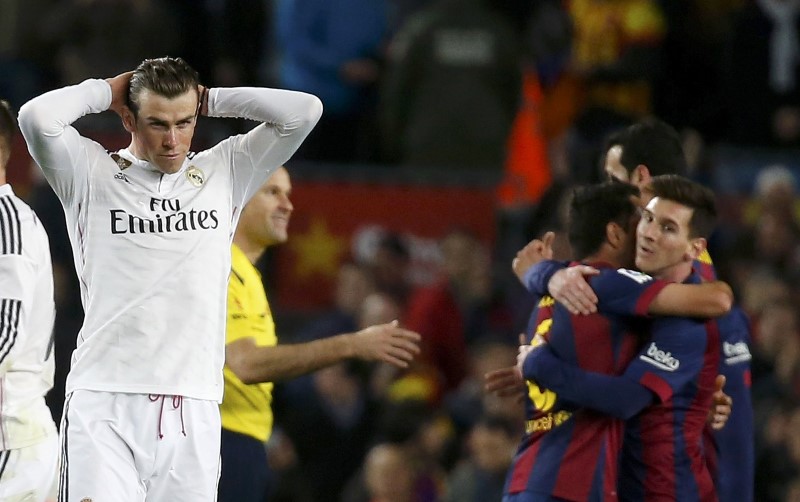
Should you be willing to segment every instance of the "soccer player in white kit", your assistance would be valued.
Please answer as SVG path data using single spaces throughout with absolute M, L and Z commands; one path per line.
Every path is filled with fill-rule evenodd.
M 50 493 L 57 473 L 58 441 L 56 428 L 44 397 L 53 385 L 54 364 L 53 351 L 53 326 L 55 314 L 52 268 L 48 238 L 42 224 L 30 207 L 18 198 L 6 180 L 6 169 L 9 159 L 13 133 L 16 129 L 16 121 L 7 103 L 0 100 L 0 500 L 42 502 Z
M 262 88 L 205 88 L 199 84 L 197 73 L 179 57 L 144 60 L 136 70 L 105 80 L 92 79 L 38 96 L 23 106 L 18 120 L 30 151 L 64 207 L 85 313 L 66 386 L 67 397 L 61 424 L 61 472 L 59 478 L 59 501 L 213 501 L 219 472 L 220 421 L 218 407 L 222 397 L 227 287 L 232 236 L 243 205 L 277 167 L 289 159 L 319 119 L 323 108 L 318 98 L 305 93 Z M 113 153 L 79 134 L 70 124 L 85 115 L 111 109 L 119 114 L 132 139 L 129 147 Z M 245 134 L 233 136 L 200 153 L 188 152 L 198 115 L 245 118 L 263 122 Z

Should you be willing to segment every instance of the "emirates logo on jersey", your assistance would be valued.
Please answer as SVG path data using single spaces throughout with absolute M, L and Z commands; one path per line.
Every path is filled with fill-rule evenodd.
M 194 186 L 198 188 L 204 184 L 205 178 L 203 171 L 193 165 L 188 168 L 186 172 L 186 176 L 189 182 Z

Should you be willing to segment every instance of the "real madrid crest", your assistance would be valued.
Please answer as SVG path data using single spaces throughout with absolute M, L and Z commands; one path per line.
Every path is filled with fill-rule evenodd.
M 199 188 L 204 184 L 205 178 L 203 171 L 193 165 L 188 168 L 186 172 L 186 176 L 189 182 L 194 186 Z
M 111 156 L 112 160 L 114 160 L 120 170 L 124 170 L 131 166 L 132 164 L 131 162 L 126 159 L 125 159 L 118 154 L 114 152 Z

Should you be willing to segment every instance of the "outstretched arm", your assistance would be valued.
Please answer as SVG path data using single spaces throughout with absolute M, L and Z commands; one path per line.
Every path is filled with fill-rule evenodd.
M 376 325 L 354 333 L 344 334 L 307 343 L 257 347 L 252 338 L 243 338 L 227 344 L 226 349 L 226 364 L 240 380 L 247 384 L 278 381 L 295 377 L 312 372 L 350 358 L 356 358 L 368 361 L 384 361 L 400 368 L 406 368 L 408 364 L 419 352 L 420 337 L 417 333 L 398 327 L 397 321 L 391 323 Z

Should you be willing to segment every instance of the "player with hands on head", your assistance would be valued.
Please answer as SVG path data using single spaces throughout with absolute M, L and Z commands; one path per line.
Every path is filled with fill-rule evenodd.
M 20 111 L 19 123 L 30 152 L 63 205 L 85 314 L 66 384 L 67 396 L 62 417 L 59 501 L 215 500 L 219 469 L 220 431 L 219 403 L 222 399 L 227 287 L 231 261 L 230 246 L 242 208 L 274 170 L 289 160 L 323 113 L 320 100 L 308 93 L 251 87 L 205 89 L 196 71 L 180 58 L 166 57 L 144 60 L 135 70 L 107 79 L 92 79 L 45 93 L 27 102 Z M 130 137 L 129 147 L 113 152 L 79 133 L 72 124 L 83 116 L 109 110 L 119 114 Z M 247 133 L 228 137 L 205 151 L 191 152 L 191 145 L 200 115 L 251 119 L 257 123 Z

